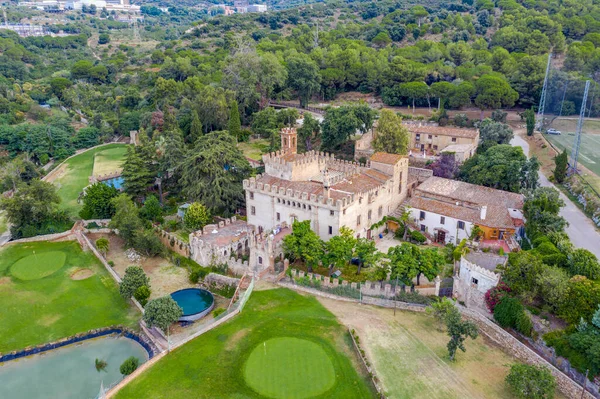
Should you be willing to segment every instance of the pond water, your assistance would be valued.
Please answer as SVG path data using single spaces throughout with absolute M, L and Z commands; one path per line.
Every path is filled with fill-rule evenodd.
M 117 177 L 102 181 L 102 183 L 113 187 L 119 190 L 121 190 L 123 185 L 124 180 L 121 176 Z
M 122 379 L 119 369 L 124 360 L 131 356 L 135 356 L 140 360 L 140 364 L 148 360 L 148 355 L 145 349 L 134 340 L 123 337 L 107 336 L 93 339 L 17 360 L 0 363 L 0 397 L 15 399 L 44 399 L 48 398 L 77 399 L 96 399 L 102 382 L 106 388 Z M 107 365 L 104 371 L 96 371 L 95 362 L 97 358 L 105 361 Z

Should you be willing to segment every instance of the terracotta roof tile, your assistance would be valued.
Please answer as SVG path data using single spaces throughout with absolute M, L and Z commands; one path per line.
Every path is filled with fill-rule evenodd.
M 372 155 L 370 159 L 372 162 L 376 162 L 393 165 L 400 161 L 401 159 L 406 157 L 406 156 L 398 154 L 394 154 L 383 152 L 377 152 Z
M 448 127 L 434 126 L 421 126 L 410 124 L 405 125 L 409 132 L 414 133 L 427 134 L 431 134 L 441 136 L 461 137 L 474 139 L 478 136 L 479 132 L 475 129 L 459 128 Z

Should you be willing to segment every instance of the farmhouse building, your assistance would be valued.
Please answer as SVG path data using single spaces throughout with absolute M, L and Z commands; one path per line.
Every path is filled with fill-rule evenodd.
M 430 155 L 439 155 L 443 152 L 450 152 L 454 153 L 457 161 L 462 162 L 474 155 L 476 149 L 479 143 L 479 131 L 476 129 L 456 128 L 443 126 L 418 124 L 407 124 L 405 125 L 410 133 L 410 147 L 413 152 L 424 152 Z
M 312 228 L 324 241 L 339 234 L 340 227 L 345 226 L 355 231 L 357 237 L 371 237 L 370 227 L 385 216 L 394 212 L 407 196 L 408 160 L 406 156 L 379 152 L 372 155 L 366 165 L 336 159 L 333 155 L 312 151 L 302 154 L 297 154 L 297 134 L 295 128 L 286 128 L 281 131 L 281 151 L 263 156 L 265 173 L 244 181 L 248 223 L 256 228 L 259 232 L 276 230 L 286 223 L 290 225 L 296 220 L 301 221 L 310 220 Z
M 481 231 L 480 240 L 501 241 L 506 242 L 511 251 L 517 244 L 513 242 L 513 236 L 523 227 L 523 216 L 522 211 L 524 200 L 523 195 L 438 177 L 430 177 L 412 190 L 412 195 L 405 204 L 411 207 L 411 217 L 420 230 L 433 236 L 435 241 L 443 243 L 453 243 L 457 244 L 463 239 L 469 239 L 474 228 L 478 226 Z

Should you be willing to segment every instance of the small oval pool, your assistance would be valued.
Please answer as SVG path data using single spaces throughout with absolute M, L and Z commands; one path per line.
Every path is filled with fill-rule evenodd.
M 117 177 L 102 181 L 103 184 L 113 187 L 119 190 L 121 190 L 123 187 L 124 179 L 120 176 L 118 177 Z
M 184 289 L 171 293 L 171 296 L 183 310 L 183 314 L 178 321 L 194 321 L 203 317 L 213 309 L 214 305 L 214 296 L 208 291 L 203 289 L 193 288 L 187 288 L 189 289 Z

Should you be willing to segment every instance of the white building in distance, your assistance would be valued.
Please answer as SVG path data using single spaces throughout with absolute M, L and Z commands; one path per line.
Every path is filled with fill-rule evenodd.
M 345 226 L 355 231 L 356 237 L 371 237 L 370 227 L 387 215 L 392 214 L 405 199 L 407 194 L 408 160 L 406 156 L 379 152 L 372 155 L 367 165 L 335 159 L 334 155 L 312 151 L 302 154 L 297 154 L 297 134 L 295 128 L 286 128 L 281 131 L 282 151 L 264 155 L 265 173 L 244 181 L 248 224 L 255 226 L 259 232 L 268 231 L 278 231 L 283 223 L 290 225 L 296 220 L 301 221 L 310 220 L 312 229 L 325 241 L 339 233 L 340 227 Z

